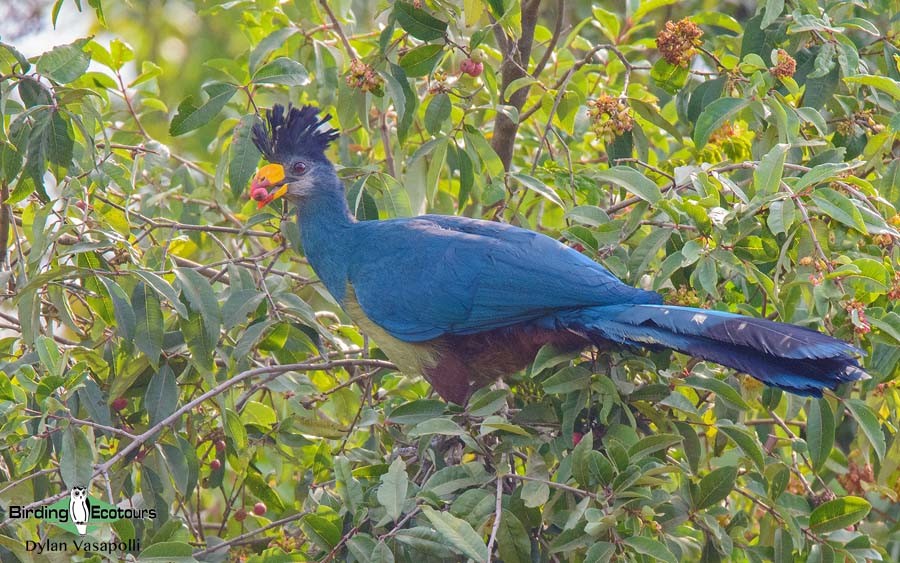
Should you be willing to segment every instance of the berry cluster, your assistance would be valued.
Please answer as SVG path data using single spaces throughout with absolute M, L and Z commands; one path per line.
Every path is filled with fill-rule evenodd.
M 788 54 L 788 52 L 783 49 L 778 49 L 776 55 L 775 66 L 770 69 L 770 73 L 776 78 L 788 78 L 793 76 L 796 70 L 796 60 Z
M 593 100 L 588 101 L 588 114 L 591 120 L 592 127 L 598 136 L 606 140 L 610 140 L 633 129 L 634 121 L 629 109 L 621 99 L 604 94 Z
M 382 91 L 383 82 L 383 78 L 376 72 L 372 66 L 365 63 L 359 59 L 353 59 L 350 64 L 350 69 L 346 78 L 347 83 L 351 88 L 355 88 L 367 92 L 371 92 L 377 94 Z
M 657 36 L 657 47 L 664 59 L 671 64 L 677 66 L 686 66 L 690 60 L 696 53 L 701 43 L 700 39 L 704 32 L 695 24 L 686 18 L 676 22 L 668 21 Z
M 252 199 L 258 202 L 266 200 L 268 196 L 268 192 L 265 188 L 259 187 L 252 190 L 251 195 Z
M 472 58 L 466 58 L 460 65 L 460 69 L 461 73 L 469 75 L 473 77 L 477 77 L 481 75 L 483 71 L 484 67 L 483 63 L 479 61 Z

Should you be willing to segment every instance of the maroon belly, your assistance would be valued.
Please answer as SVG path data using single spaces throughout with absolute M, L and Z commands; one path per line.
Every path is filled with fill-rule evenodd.
M 467 335 L 450 335 L 441 337 L 428 342 L 436 347 L 440 359 L 437 365 L 424 373 L 429 382 L 444 400 L 464 405 L 472 392 L 525 367 L 532 361 L 540 348 L 547 344 L 552 344 L 562 350 L 571 350 L 586 346 L 590 343 L 579 335 L 566 331 L 556 331 L 534 327 L 511 327 Z

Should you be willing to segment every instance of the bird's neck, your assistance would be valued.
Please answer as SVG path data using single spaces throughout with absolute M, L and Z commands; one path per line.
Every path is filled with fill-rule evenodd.
M 350 213 L 343 187 L 339 179 L 335 176 L 325 180 L 329 185 L 316 187 L 315 193 L 302 201 L 297 208 L 298 222 L 305 254 L 311 266 L 330 292 L 339 302 L 343 301 L 347 280 L 347 266 L 353 246 L 352 236 L 355 219 Z

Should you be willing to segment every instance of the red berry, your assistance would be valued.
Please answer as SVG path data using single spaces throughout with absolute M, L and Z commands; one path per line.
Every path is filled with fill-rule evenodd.
M 580 432 L 573 432 L 573 446 L 577 446 L 583 438 L 583 434 Z
M 215 442 L 215 447 L 216 451 L 220 453 L 225 451 L 226 449 L 226 444 L 224 440 L 219 440 Z
M 221 461 L 217 459 L 213 459 L 210 463 L 210 468 L 214 471 L 220 469 L 222 465 Z
M 267 511 L 267 507 L 265 503 L 261 502 L 257 502 L 253 508 L 253 513 L 258 516 L 263 516 Z
M 460 65 L 460 72 L 466 74 L 471 74 L 474 62 L 470 59 L 464 59 Z
M 268 191 L 264 188 L 255 188 L 251 193 L 251 197 L 256 201 L 264 201 L 269 196 Z
M 127 399 L 123 397 L 118 397 L 112 401 L 111 405 L 114 410 L 118 412 L 123 410 L 127 407 L 128 403 Z
M 469 73 L 472 77 L 477 77 L 481 75 L 484 67 L 483 63 L 479 62 L 473 61 L 472 66 Z
M 247 511 L 243 508 L 241 508 L 236 511 L 234 515 L 234 519 L 239 522 L 243 522 L 247 517 Z

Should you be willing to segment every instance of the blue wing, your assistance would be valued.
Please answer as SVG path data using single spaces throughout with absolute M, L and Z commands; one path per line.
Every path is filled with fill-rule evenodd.
M 599 264 L 545 235 L 508 225 L 459 217 L 426 215 L 417 218 L 357 223 L 354 253 L 347 274 L 361 308 L 370 319 L 398 339 L 415 343 L 447 334 L 470 334 L 541 319 L 561 310 L 625 303 L 661 303 L 660 295 L 626 286 Z

